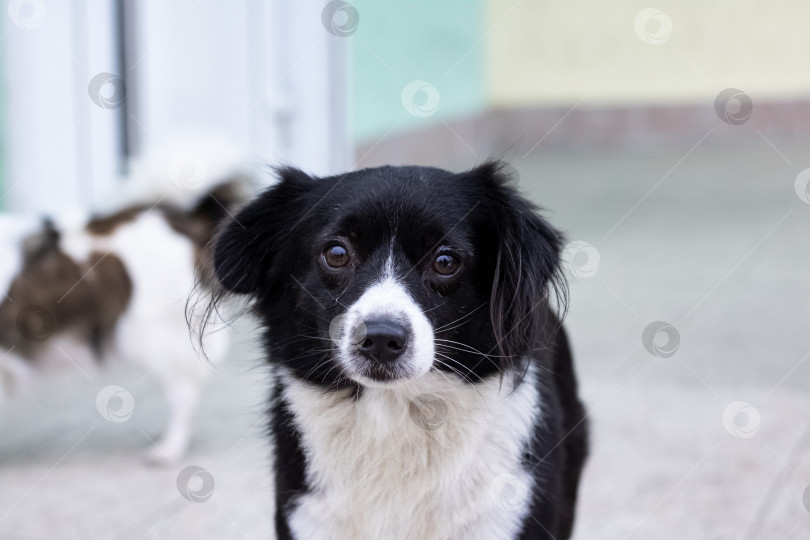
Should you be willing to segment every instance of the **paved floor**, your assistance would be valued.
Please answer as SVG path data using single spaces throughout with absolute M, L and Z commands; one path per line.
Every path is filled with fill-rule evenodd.
M 797 173 L 810 166 L 810 151 L 778 145 L 781 154 L 764 145 L 733 151 L 675 149 L 668 155 L 648 156 L 577 154 L 533 157 L 517 163 L 523 186 L 572 240 L 587 242 L 573 258 L 572 304 L 568 321 L 593 429 L 593 452 L 585 474 L 576 535 L 577 539 L 810 539 L 810 399 L 810 248 L 810 207 L 793 190 Z M 33 394 L 8 405 L 0 418 L 0 539 L 268 538 L 272 497 L 268 476 L 268 449 L 262 430 L 266 375 L 251 356 L 239 354 L 212 379 L 196 422 L 195 447 L 185 463 L 170 469 L 152 469 L 143 464 L 138 454 L 162 426 L 163 399 L 147 376 L 120 368 L 90 374 L 91 380 L 76 372 L 49 381 Z M 100 419 L 95 407 L 96 392 L 110 383 L 127 387 L 137 400 L 134 415 L 127 423 L 115 424 Z M 175 485 L 179 470 L 190 464 L 205 468 L 216 481 L 212 497 L 202 504 L 182 499 Z M 661 331 L 654 340 L 643 340 L 645 327 L 662 320 L 677 330 L 677 347 Z

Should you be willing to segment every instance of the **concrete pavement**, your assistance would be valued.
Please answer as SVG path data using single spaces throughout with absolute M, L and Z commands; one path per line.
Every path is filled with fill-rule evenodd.
M 778 144 L 779 153 L 764 144 L 735 151 L 679 148 L 662 155 L 539 154 L 515 163 L 524 189 L 573 240 L 584 242 L 572 258 L 572 300 L 568 321 L 584 397 L 591 412 L 594 448 L 584 476 L 576 539 L 810 539 L 810 512 L 801 499 L 810 482 L 810 289 L 808 285 L 810 206 L 793 191 L 796 174 L 810 166 L 810 150 Z M 173 469 L 151 469 L 142 463 L 139 452 L 160 432 L 165 404 L 151 379 L 120 365 L 86 377 L 74 370 L 47 381 L 33 393 L 10 404 L 0 413 L 0 539 L 268 538 L 272 497 L 264 423 L 266 374 L 250 350 L 247 331 L 232 361 L 213 376 L 196 420 L 195 443 L 189 458 Z M 95 407 L 96 392 L 110 383 L 124 386 L 135 396 L 136 408 L 130 421 L 118 424 L 103 421 Z M 211 498 L 199 504 L 182 498 L 176 486 L 178 472 L 188 464 L 205 468 L 216 481 Z M 657 321 L 667 322 L 678 333 L 672 342 L 661 332 L 651 341 L 643 339 L 645 328 Z

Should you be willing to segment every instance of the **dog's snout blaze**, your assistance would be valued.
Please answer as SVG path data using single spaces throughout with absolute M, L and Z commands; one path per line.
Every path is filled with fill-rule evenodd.
M 366 334 L 360 345 L 360 350 L 365 356 L 382 363 L 388 363 L 397 360 L 404 351 L 407 345 L 410 332 L 406 326 L 394 320 L 374 320 L 365 322 Z

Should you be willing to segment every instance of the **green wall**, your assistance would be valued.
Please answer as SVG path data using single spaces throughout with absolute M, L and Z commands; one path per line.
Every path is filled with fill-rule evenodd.
M 396 0 L 392 1 L 354 0 L 353 4 L 359 13 L 359 25 L 355 33 L 348 38 L 350 51 L 349 79 L 350 83 L 351 126 L 354 143 L 374 142 L 395 126 L 397 131 L 412 129 L 476 113 L 485 107 L 484 49 L 480 41 L 484 33 L 484 0 Z M 438 107 L 433 115 L 422 117 L 411 115 L 402 104 L 402 90 L 413 80 L 422 80 L 434 86 L 439 94 Z M 428 94 L 418 93 L 415 97 L 417 105 L 423 105 Z

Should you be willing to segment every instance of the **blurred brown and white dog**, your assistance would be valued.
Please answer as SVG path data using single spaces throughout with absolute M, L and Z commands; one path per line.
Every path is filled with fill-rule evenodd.
M 150 202 L 139 202 L 84 220 L 35 219 L 18 216 L 0 217 L 0 396 L 4 389 L 18 390 L 54 361 L 103 360 L 113 356 L 142 365 L 163 387 L 170 409 L 168 424 L 160 440 L 148 451 L 147 458 L 154 463 L 170 463 L 184 456 L 190 443 L 190 423 L 208 370 L 189 338 L 185 311 L 188 294 L 212 269 L 205 249 L 219 220 L 241 201 L 248 185 L 244 170 L 207 166 L 193 162 L 158 168 L 164 171 L 186 167 L 192 176 L 178 177 L 151 178 Z M 228 339 L 226 331 L 206 336 L 204 346 L 208 357 L 215 365 L 227 351 Z

